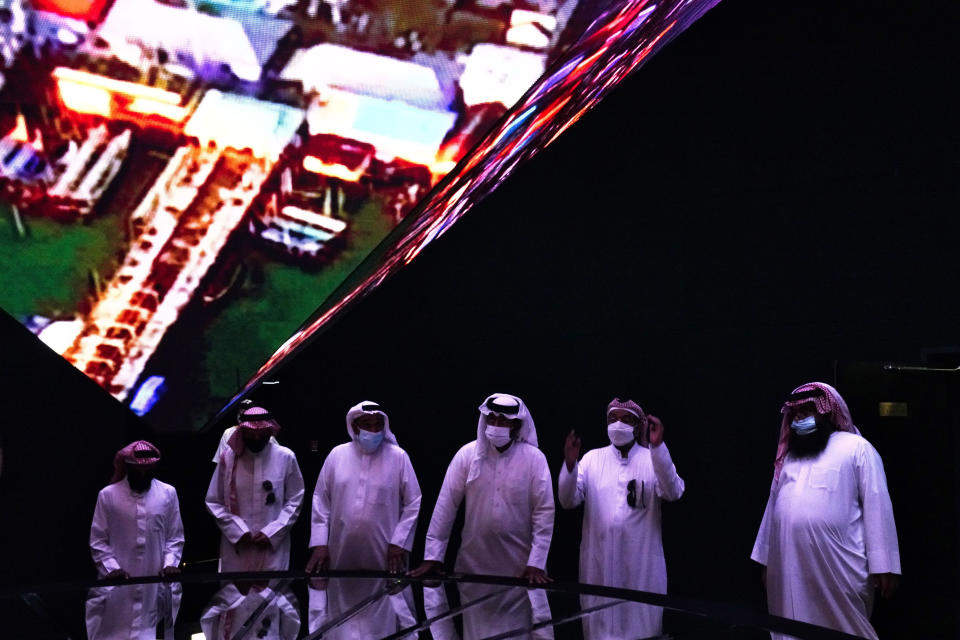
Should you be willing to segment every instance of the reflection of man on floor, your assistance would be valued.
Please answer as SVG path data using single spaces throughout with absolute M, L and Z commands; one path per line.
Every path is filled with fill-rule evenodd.
M 309 608 L 308 628 L 311 634 L 322 628 L 328 629 L 321 636 L 327 640 L 354 640 L 362 638 L 381 638 L 393 635 L 402 629 L 409 628 L 417 624 L 412 588 L 408 585 L 393 587 L 390 581 L 379 579 L 356 579 L 334 578 L 329 580 L 323 579 L 311 579 L 308 590 Z M 347 619 L 343 617 L 358 607 L 362 607 Z
M 636 402 L 615 399 L 607 406 L 606 425 L 610 446 L 588 451 L 579 463 L 580 440 L 572 430 L 566 438 L 565 460 L 558 477 L 558 496 L 561 505 L 569 510 L 585 502 L 580 558 L 580 582 L 660 593 L 666 593 L 667 577 L 661 534 L 661 500 L 677 501 L 684 493 L 684 482 L 678 475 L 665 442 L 663 423 L 655 416 L 647 416 Z M 662 608 L 636 603 L 625 603 L 598 612 L 584 619 L 585 637 L 589 639 L 639 638 L 660 635 L 662 628 Z M 584 610 L 600 605 L 610 600 L 585 595 L 582 600 Z
M 207 510 L 215 517 L 222 533 L 220 552 L 220 570 L 224 572 L 282 570 L 288 569 L 290 548 L 289 532 L 299 513 L 304 493 L 303 479 L 294 453 L 289 449 L 272 441 L 280 426 L 264 408 L 250 407 L 242 411 L 239 427 L 232 435 L 211 480 L 206 497 Z
M 461 606 L 466 608 L 461 612 L 465 640 L 477 640 L 511 632 L 508 637 L 535 640 L 552 640 L 554 636 L 552 624 L 545 624 L 553 618 L 546 592 L 542 589 L 529 589 L 480 584 L 459 583 L 457 587 Z M 450 610 L 444 585 L 434 586 L 425 583 L 423 591 L 426 618 L 440 618 Z M 433 640 L 461 640 L 452 616 L 437 621 L 429 627 Z
M 843 631 L 868 638 L 878 638 L 869 621 L 876 587 L 888 598 L 897 586 L 900 564 L 896 529 L 882 462 L 876 450 L 859 433 L 853 423 L 847 405 L 837 391 L 827 384 L 816 382 L 799 386 L 784 403 L 773 485 L 751 558 L 763 565 L 770 613 Z
M 260 583 L 240 582 L 227 584 L 214 595 L 201 617 L 201 628 L 206 640 L 232 640 L 236 638 L 272 640 L 295 640 L 299 635 L 301 624 L 298 602 L 291 590 L 278 581 Z
M 100 578 L 110 579 L 178 574 L 184 542 L 184 537 L 176 489 L 154 478 L 160 458 L 160 451 L 148 441 L 136 441 L 118 451 L 114 459 L 114 474 L 109 485 L 100 491 L 94 513 L 90 536 L 91 552 Z M 166 618 L 171 628 L 179 601 L 179 585 L 174 589 L 164 584 L 141 584 L 92 589 L 86 608 L 86 625 L 90 639 L 117 637 L 118 633 L 134 638 L 145 637 L 155 638 L 158 622 Z

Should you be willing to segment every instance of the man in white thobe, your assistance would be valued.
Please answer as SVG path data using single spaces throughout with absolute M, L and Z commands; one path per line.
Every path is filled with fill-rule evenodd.
M 675 501 L 682 496 L 685 486 L 678 474 L 663 438 L 663 423 L 654 415 L 646 415 L 640 406 L 631 400 L 625 402 L 615 399 L 607 407 L 606 421 L 609 446 L 587 452 L 578 463 L 581 441 L 572 430 L 565 440 L 565 460 L 558 477 L 558 496 L 561 506 L 570 510 L 585 502 L 580 555 L 580 582 L 666 594 L 667 578 L 661 534 L 661 500 Z M 584 618 L 584 633 L 587 640 L 641 638 L 659 635 L 662 630 L 662 608 L 638 603 L 625 603 L 603 610 Z M 585 595 L 582 600 L 582 609 L 603 605 L 610 600 Z
M 304 484 L 295 454 L 289 449 L 271 440 L 280 427 L 266 409 L 253 406 L 242 411 L 239 428 L 234 432 L 213 474 L 206 496 L 207 509 L 216 519 L 221 530 L 220 571 L 224 572 L 285 570 L 289 568 L 290 539 L 289 533 L 299 513 L 304 493 Z
M 881 458 L 854 426 L 846 403 L 832 386 L 814 381 L 796 388 L 783 406 L 781 428 L 772 487 L 751 558 L 763 565 L 770 614 L 815 624 L 869 638 L 878 638 L 869 620 L 876 587 L 885 598 L 893 595 L 901 568 L 894 518 Z M 772 638 L 786 638 L 777 633 Z
M 522 577 L 534 584 L 549 583 L 545 568 L 553 531 L 554 509 L 552 482 L 545 457 L 539 449 L 533 418 L 522 400 L 509 394 L 493 394 L 481 404 L 476 440 L 464 445 L 455 455 L 447 470 L 426 537 L 424 563 L 410 574 L 416 576 L 440 571 L 459 506 L 465 500 L 465 518 L 461 543 L 455 566 L 456 572 Z M 522 606 L 497 615 L 483 606 L 470 608 L 464 615 L 464 634 L 468 639 L 529 625 L 533 617 L 533 603 L 522 599 Z M 491 589 L 484 585 L 463 585 L 460 596 L 466 601 L 472 601 Z
M 177 494 L 173 487 L 153 478 L 160 459 L 160 451 L 148 441 L 136 441 L 118 451 L 114 459 L 114 474 L 109 485 L 99 492 L 91 527 L 90 540 L 91 553 L 100 578 L 111 579 L 178 574 L 184 542 L 184 536 Z M 99 587 L 92 590 L 86 606 L 86 623 L 89 639 L 96 640 L 110 638 L 155 638 L 158 624 L 167 619 L 171 633 L 179 598 L 179 584 L 174 589 L 164 584 L 141 584 L 115 587 Z
M 408 454 L 400 447 L 390 428 L 388 416 L 377 403 L 365 401 L 354 406 L 347 412 L 346 425 L 349 442 L 338 445 L 328 455 L 320 472 L 313 495 L 310 544 L 311 556 L 307 566 L 308 573 L 323 569 L 368 569 L 398 572 L 406 568 L 406 555 L 412 548 L 421 499 L 421 491 Z
M 310 546 L 312 553 L 306 569 L 309 574 L 325 569 L 363 569 L 399 572 L 406 568 L 408 554 L 412 547 L 421 500 L 421 491 L 408 454 L 399 446 L 390 426 L 389 417 L 380 405 L 374 402 L 364 401 L 350 408 L 346 416 L 346 430 L 350 440 L 334 448 L 327 457 L 319 474 L 313 498 Z M 400 617 L 394 607 L 402 602 L 388 598 L 389 587 L 386 580 L 341 580 L 313 581 L 309 594 L 311 631 L 349 611 L 374 593 L 382 593 L 383 597 L 367 606 L 324 637 L 357 639 L 390 635 L 399 629 Z
M 222 458 L 224 453 L 229 446 L 230 439 L 239 427 L 237 425 L 233 425 L 224 430 L 214 456 L 212 460 L 214 464 L 218 464 Z M 240 417 L 246 409 L 253 405 L 252 400 L 247 399 L 240 401 L 240 408 L 238 412 L 237 419 L 238 425 L 240 421 Z M 275 436 L 271 436 L 270 441 L 275 444 L 277 443 Z

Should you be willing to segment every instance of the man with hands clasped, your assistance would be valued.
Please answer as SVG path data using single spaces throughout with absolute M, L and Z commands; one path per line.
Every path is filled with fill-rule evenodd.
M 676 501 L 684 493 L 684 482 L 678 475 L 664 440 L 664 425 L 658 417 L 646 414 L 635 402 L 615 399 L 607 406 L 606 419 L 609 446 L 588 451 L 578 463 L 582 442 L 573 430 L 567 435 L 564 450 L 564 463 L 558 476 L 558 498 L 562 507 L 572 509 L 585 502 L 580 558 L 580 582 L 660 593 L 666 593 L 666 569 L 661 536 L 661 500 Z M 637 603 L 627 603 L 599 611 L 584 619 L 585 638 L 632 638 L 659 635 L 662 628 L 662 608 Z M 604 599 L 593 596 L 582 596 L 582 609 L 600 605 Z

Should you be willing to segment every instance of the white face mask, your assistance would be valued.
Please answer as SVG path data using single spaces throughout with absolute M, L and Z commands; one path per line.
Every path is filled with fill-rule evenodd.
M 805 435 L 817 430 L 816 420 L 815 416 L 812 415 L 800 420 L 794 419 L 791 423 L 791 428 L 799 435 Z
M 510 428 L 506 427 L 499 427 L 487 425 L 485 431 L 485 435 L 488 441 L 495 447 L 504 447 L 511 442 Z
M 627 424 L 621 421 L 617 421 L 612 423 L 608 424 L 607 430 L 609 439 L 612 444 L 616 446 L 624 446 L 634 441 L 634 428 Z

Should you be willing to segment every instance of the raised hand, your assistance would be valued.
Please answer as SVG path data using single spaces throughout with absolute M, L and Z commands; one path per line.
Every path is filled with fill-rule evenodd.
M 572 429 L 566 436 L 564 447 L 564 458 L 568 471 L 571 472 L 576 464 L 580 454 L 582 444 L 581 440 Z
M 663 424 L 659 418 L 653 415 L 647 415 L 648 425 L 648 437 L 650 448 L 656 447 L 663 443 L 664 437 L 664 428 Z

